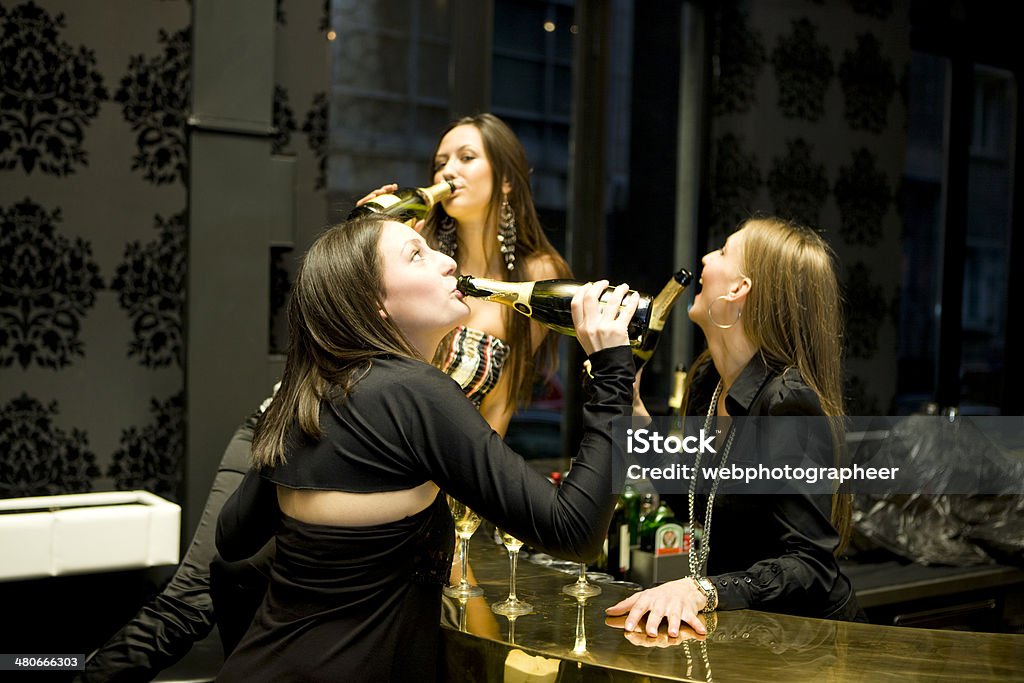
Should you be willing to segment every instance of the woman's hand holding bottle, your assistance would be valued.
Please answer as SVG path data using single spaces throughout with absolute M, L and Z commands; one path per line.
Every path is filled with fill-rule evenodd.
M 367 211 L 361 208 L 370 201 L 375 203 L 369 207 L 372 211 L 391 215 L 397 220 L 413 227 L 417 232 L 421 232 L 425 224 L 425 216 L 435 204 L 444 200 L 462 186 L 454 180 L 446 180 L 429 187 L 417 188 L 410 187 L 402 188 L 396 183 L 386 184 L 372 191 L 357 201 L 354 209 L 349 215 L 350 219 Z M 380 196 L 389 199 L 381 204 L 376 201 Z
M 400 186 L 396 183 L 390 183 L 373 190 L 357 201 L 355 205 L 357 207 L 361 206 L 379 196 L 389 194 L 395 192 Z M 416 232 L 421 233 L 426 221 L 422 219 L 417 221 L 412 227 Z
M 639 296 L 635 293 L 624 299 L 629 287 L 624 283 L 615 287 L 603 302 L 598 299 L 610 285 L 606 279 L 580 286 L 573 297 L 571 304 L 572 317 L 577 337 L 588 356 L 603 349 L 630 344 L 627 328 L 639 304 Z

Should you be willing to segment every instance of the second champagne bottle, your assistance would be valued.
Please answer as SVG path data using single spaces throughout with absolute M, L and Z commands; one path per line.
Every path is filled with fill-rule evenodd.
M 379 195 L 356 207 L 349 213 L 348 219 L 372 213 L 386 214 L 398 221 L 412 226 L 418 221 L 424 219 L 428 211 L 437 203 L 449 197 L 456 189 L 453 181 L 447 180 L 428 187 L 401 187 L 389 193 Z

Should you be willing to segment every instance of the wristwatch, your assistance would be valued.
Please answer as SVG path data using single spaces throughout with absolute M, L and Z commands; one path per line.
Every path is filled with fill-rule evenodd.
M 701 576 L 692 577 L 698 590 L 706 597 L 706 606 L 700 611 L 705 612 L 714 611 L 717 607 L 718 601 L 717 590 L 714 584 L 708 577 Z

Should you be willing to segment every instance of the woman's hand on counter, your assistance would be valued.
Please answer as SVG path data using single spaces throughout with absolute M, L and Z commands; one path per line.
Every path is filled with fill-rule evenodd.
M 706 629 L 698 614 L 706 606 L 706 598 L 691 578 L 684 578 L 638 592 L 606 609 L 606 613 L 611 616 L 626 615 L 625 629 L 628 633 L 634 631 L 643 616 L 647 615 L 645 630 L 650 637 L 657 636 L 662 619 L 667 620 L 668 635 L 674 637 L 679 635 L 681 624 L 685 623 L 699 635 L 706 635 Z
M 709 634 L 699 634 L 686 624 L 680 625 L 679 636 L 670 636 L 664 628 L 659 628 L 658 635 L 653 638 L 646 633 L 646 619 L 642 618 L 636 627 L 631 631 L 625 630 L 625 615 L 619 616 L 606 616 L 605 621 L 606 626 L 623 630 L 625 639 L 635 646 L 653 648 L 665 648 L 677 646 L 689 640 L 702 641 L 707 640 Z M 709 625 L 708 632 L 712 631 Z

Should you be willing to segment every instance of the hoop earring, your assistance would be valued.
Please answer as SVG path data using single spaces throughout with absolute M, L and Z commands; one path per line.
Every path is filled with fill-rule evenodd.
M 499 219 L 499 228 L 497 238 L 500 246 L 500 250 L 504 257 L 508 271 L 514 270 L 516 256 L 515 251 L 517 236 L 515 218 L 514 213 L 508 199 L 508 195 L 504 194 L 500 208 Z
M 721 329 L 729 329 L 735 326 L 740 320 L 742 313 L 742 308 L 738 309 L 736 318 L 732 323 L 724 324 L 719 323 L 714 319 L 712 310 L 714 303 L 720 300 L 724 300 L 728 298 L 726 295 L 721 295 L 712 301 L 707 310 L 709 320 L 717 327 Z
M 440 220 L 436 232 L 436 236 L 438 244 L 438 250 L 448 256 L 453 258 L 457 248 L 456 227 L 455 220 L 449 215 L 445 214 Z

